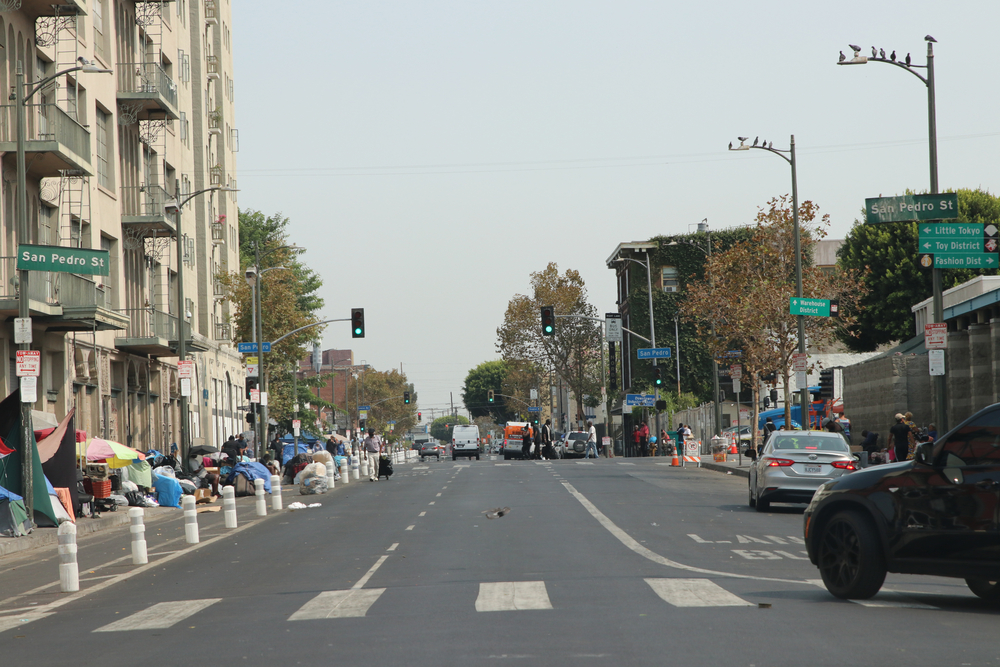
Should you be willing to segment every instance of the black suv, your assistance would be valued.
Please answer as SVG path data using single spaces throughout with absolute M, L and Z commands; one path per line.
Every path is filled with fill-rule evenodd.
M 847 599 L 868 599 L 880 590 L 887 572 L 933 575 L 962 578 L 977 597 L 1000 602 L 1000 442 L 1000 402 L 978 412 L 932 443 L 918 444 L 913 460 L 867 468 L 822 485 L 817 491 L 804 515 L 804 533 L 810 561 L 818 567 L 827 589 L 836 597 Z

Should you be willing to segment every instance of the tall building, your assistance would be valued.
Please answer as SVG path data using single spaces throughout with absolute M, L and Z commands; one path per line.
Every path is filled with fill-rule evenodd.
M 338 423 L 340 430 L 351 427 L 346 422 L 346 414 L 348 410 L 348 401 L 354 402 L 356 398 L 347 396 L 348 379 L 351 374 L 362 372 L 367 366 L 355 366 L 353 360 L 353 350 L 328 349 L 321 351 L 319 374 L 334 374 L 325 384 L 312 390 L 322 400 L 336 405 L 344 423 L 337 422 L 335 412 L 328 408 L 323 408 L 321 421 L 326 429 L 328 424 Z M 312 358 L 299 360 L 299 378 L 313 377 L 317 375 Z M 315 419 L 315 414 L 309 420 Z
M 228 319 L 233 307 L 224 297 L 217 274 L 239 269 L 237 192 L 211 191 L 187 198 L 212 187 L 235 189 L 238 133 L 235 127 L 230 0 L 177 0 L 173 2 L 134 2 L 127 0 L 0 0 L 0 90 L 14 90 L 18 67 L 23 68 L 27 93 L 47 78 L 87 60 L 112 74 L 81 71 L 63 74 L 42 85 L 26 102 L 27 238 L 18 238 L 16 219 L 16 105 L 7 99 L 0 117 L 0 149 L 3 155 L 0 268 L 0 312 L 8 323 L 0 328 L 3 396 L 17 388 L 13 326 L 20 298 L 15 259 L 18 243 L 107 250 L 111 260 L 107 276 L 31 271 L 28 289 L 34 348 L 42 352 L 36 409 L 60 417 L 75 407 L 77 429 L 139 448 L 165 450 L 180 439 L 179 321 L 184 323 L 189 356 L 195 363 L 188 404 L 192 443 L 219 444 L 229 434 L 246 428 L 237 407 L 242 402 L 244 375 L 241 358 L 231 344 Z M 178 277 L 183 277 L 184 304 L 178 304 Z

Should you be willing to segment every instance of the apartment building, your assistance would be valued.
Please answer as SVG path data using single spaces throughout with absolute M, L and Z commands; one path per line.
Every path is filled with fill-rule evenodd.
M 215 275 L 239 268 L 236 161 L 239 144 L 235 123 L 230 0 L 175 0 L 171 2 L 135 2 L 127 0 L 0 0 L 0 90 L 13 91 L 20 62 L 28 93 L 41 82 L 85 60 L 112 73 L 79 71 L 59 76 L 42 85 L 26 102 L 27 238 L 16 238 L 16 105 L 11 98 L 0 109 L 0 149 L 2 153 L 0 263 L 0 359 L 7 367 L 0 375 L 3 396 L 17 388 L 13 326 L 20 296 L 15 264 L 18 243 L 107 250 L 110 256 L 110 276 L 31 271 L 28 289 L 34 348 L 41 351 L 42 367 L 35 409 L 61 416 L 76 407 L 76 428 L 141 449 L 166 449 L 180 438 L 181 418 L 188 418 L 193 443 L 220 444 L 227 435 L 246 428 L 237 404 L 243 402 L 244 369 L 230 337 L 229 316 L 232 310 Z M 177 348 L 181 330 L 186 334 L 188 358 L 194 361 L 187 415 L 181 416 Z M 185 303 L 178 304 L 178 278 L 182 278 Z

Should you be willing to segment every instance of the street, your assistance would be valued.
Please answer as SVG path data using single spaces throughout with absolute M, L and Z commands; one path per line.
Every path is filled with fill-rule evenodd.
M 657 459 L 533 462 L 481 460 L 400 464 L 391 481 L 341 483 L 329 494 L 303 497 L 286 486 L 284 511 L 257 520 L 251 498 L 240 499 L 238 529 L 224 529 L 221 513 L 200 514 L 202 544 L 186 545 L 181 512 L 147 524 L 150 565 L 131 565 L 127 527 L 80 538 L 81 593 L 60 594 L 55 546 L 0 558 L 0 648 L 6 664 L 56 664 L 79 658 L 90 664 L 110 664 L 135 655 L 146 665 L 229 664 L 473 665 L 506 660 L 539 665 L 979 665 L 1000 663 L 994 641 L 997 610 L 971 594 L 962 580 L 891 575 L 875 599 L 856 602 L 838 601 L 823 588 L 802 547 L 802 506 L 777 506 L 765 515 L 748 508 L 746 479 L 697 468 L 674 468 Z M 323 506 L 289 512 L 292 501 L 319 502 Z M 509 506 L 506 515 L 489 520 L 486 511 Z

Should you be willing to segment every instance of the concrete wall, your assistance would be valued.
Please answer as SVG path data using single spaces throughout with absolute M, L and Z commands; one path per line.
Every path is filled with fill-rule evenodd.
M 930 384 L 927 356 L 910 354 L 878 357 L 843 369 L 845 414 L 851 421 L 851 431 L 858 443 L 862 429 L 879 433 L 880 443 L 884 445 L 896 413 L 913 412 L 915 421 L 919 424 L 925 424 L 932 419 Z

